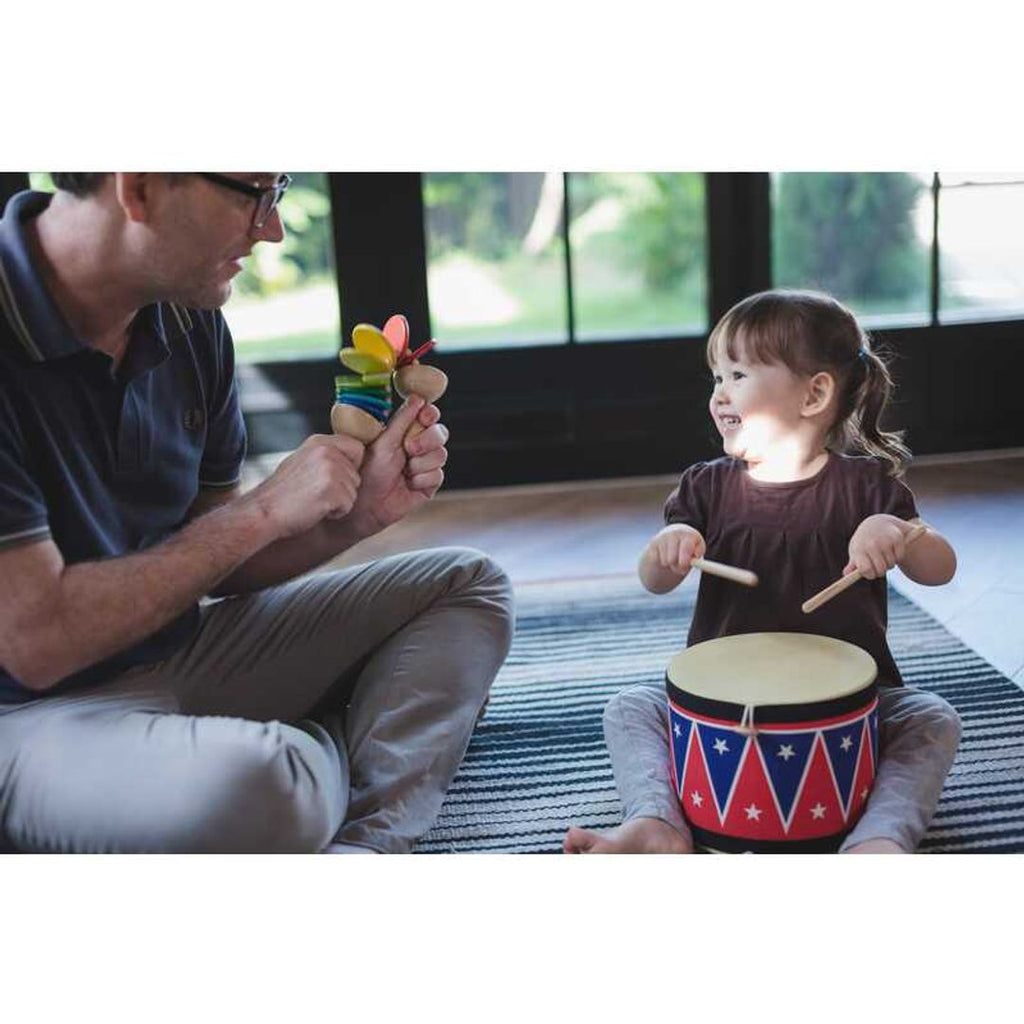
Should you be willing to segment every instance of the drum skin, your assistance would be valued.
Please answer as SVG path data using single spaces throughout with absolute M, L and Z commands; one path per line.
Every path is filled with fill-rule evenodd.
M 794 633 L 772 633 L 721 638 L 693 646 L 673 658 L 666 673 L 674 786 L 697 845 L 720 852 L 834 852 L 863 812 L 874 781 L 878 755 L 877 699 L 874 662 L 867 653 L 840 640 Z

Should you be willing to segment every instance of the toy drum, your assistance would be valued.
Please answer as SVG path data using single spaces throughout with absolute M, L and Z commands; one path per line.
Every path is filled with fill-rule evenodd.
M 822 636 L 794 633 L 752 633 L 715 639 L 692 646 L 672 658 L 666 675 L 675 790 L 698 845 L 720 852 L 834 852 L 862 813 L 874 781 L 878 752 L 876 665 L 872 656 L 852 644 Z

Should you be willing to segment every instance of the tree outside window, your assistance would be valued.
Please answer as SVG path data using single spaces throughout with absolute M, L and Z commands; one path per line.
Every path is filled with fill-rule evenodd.
M 432 332 L 446 351 L 466 348 L 565 343 L 567 337 L 566 277 L 561 226 L 564 208 L 560 174 L 525 173 L 428 173 L 423 175 L 428 287 Z
M 775 286 L 819 290 L 834 295 L 867 321 L 922 323 L 928 320 L 931 229 L 930 174 L 900 173 L 783 173 L 772 176 L 773 278 Z

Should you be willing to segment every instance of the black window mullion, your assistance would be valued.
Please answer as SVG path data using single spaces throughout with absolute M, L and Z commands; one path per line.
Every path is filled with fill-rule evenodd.
M 573 346 L 576 342 L 573 270 L 569 228 L 570 222 L 570 197 L 569 192 L 570 184 L 568 172 L 563 172 L 563 196 L 562 229 L 566 283 L 567 322 L 568 344 Z
M 332 173 L 328 175 L 330 189 L 336 268 L 341 304 L 342 338 L 349 339 L 353 326 L 364 321 L 381 326 L 390 314 L 401 312 L 408 318 L 412 342 L 420 342 L 431 336 L 427 287 L 425 226 L 421 175 L 417 173 Z
M 939 240 L 939 211 L 941 187 L 939 172 L 933 172 L 932 185 L 933 212 L 932 223 L 931 264 L 930 299 L 930 322 L 933 327 L 938 325 L 939 321 L 940 293 L 941 280 Z
M 709 324 L 713 325 L 736 302 L 748 295 L 771 287 L 770 175 L 766 173 L 726 173 L 712 172 L 705 175 L 706 189 L 708 304 Z

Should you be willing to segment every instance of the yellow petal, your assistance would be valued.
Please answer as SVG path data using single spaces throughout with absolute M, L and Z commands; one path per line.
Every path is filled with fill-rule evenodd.
M 340 353 L 341 362 L 354 373 L 367 374 L 390 373 L 391 366 L 382 361 L 377 355 L 352 348 L 343 348 Z
M 383 333 L 376 327 L 366 324 L 359 324 L 353 330 L 352 337 L 354 347 L 359 351 L 376 357 L 383 365 L 383 370 L 390 371 L 395 367 L 396 355 L 394 350 Z

